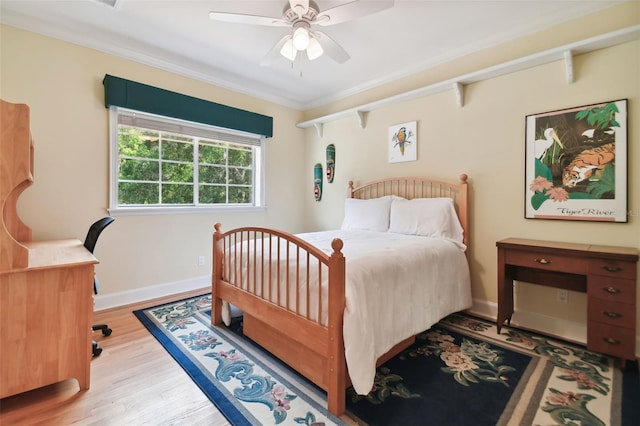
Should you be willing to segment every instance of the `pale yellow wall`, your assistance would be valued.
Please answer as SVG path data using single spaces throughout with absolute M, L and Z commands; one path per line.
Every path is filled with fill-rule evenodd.
M 368 114 L 365 128 L 361 129 L 356 115 L 324 124 L 322 138 L 313 127 L 306 130 L 308 176 L 315 162 L 325 163 L 325 147 L 332 142 L 336 147 L 336 173 L 334 183 L 325 183 L 322 202 L 306 197 L 307 229 L 328 229 L 340 226 L 348 181 L 353 179 L 356 184 L 387 176 L 426 175 L 455 181 L 461 173 L 469 174 L 471 185 L 471 261 L 473 298 L 495 304 L 497 299 L 496 241 L 509 237 L 640 247 L 640 162 L 638 106 L 640 99 L 640 41 L 636 41 L 573 57 L 575 83 L 567 84 L 563 60 L 466 86 L 464 107 L 457 106 L 453 90 L 400 103 L 372 111 Z M 526 115 L 623 98 L 628 98 L 629 223 L 603 223 L 524 219 L 524 140 Z M 583 323 L 586 318 L 586 298 L 584 294 L 571 292 L 568 305 L 556 302 L 555 290 L 532 285 L 517 286 L 517 309 Z M 389 126 L 417 120 L 418 158 L 416 162 L 388 163 L 387 139 Z M 604 33 L 640 23 L 640 3 L 633 3 L 608 14 Z M 327 108 L 305 113 L 306 120 L 358 105 L 350 99 Z M 499 64 L 506 59 L 500 49 L 491 49 L 482 56 L 483 67 Z M 444 66 L 437 72 L 442 81 L 461 75 L 459 67 L 453 67 L 448 74 Z M 562 26 L 569 31 L 593 22 L 594 17 Z M 532 37 L 521 40 L 522 51 L 529 55 Z M 546 40 L 546 50 L 554 47 L 547 32 L 537 37 Z M 368 102 L 376 100 L 375 94 L 367 93 L 359 98 Z M 507 46 L 510 51 L 517 52 L 517 43 L 513 42 Z M 378 99 L 388 96 L 385 88 L 381 88 Z M 404 82 L 405 91 L 419 87 Z M 561 28 L 553 28 L 549 34 L 562 34 Z M 562 45 L 574 40 L 558 37 Z M 586 39 L 600 33 L 584 34 Z M 413 82 L 423 82 L 423 76 Z
M 299 178 L 304 172 L 301 162 L 292 160 L 304 157 L 303 131 L 295 126 L 300 113 L 293 110 L 89 49 L 2 25 L 0 32 L 0 97 L 8 102 L 29 104 L 31 112 L 31 128 L 35 146 L 35 183 L 21 195 L 18 205 L 20 217 L 32 230 L 36 240 L 75 237 L 83 239 L 91 223 L 108 213 L 108 111 L 104 106 L 103 77 L 109 74 L 274 117 L 273 137 L 267 140 L 266 157 L 267 209 L 263 212 L 223 214 L 199 214 L 120 216 L 101 236 L 95 252 L 101 263 L 96 267 L 101 283 L 101 296 L 210 275 L 211 236 L 215 222 L 221 222 L 225 230 L 242 225 L 265 225 L 299 231 L 303 228 L 303 206 L 299 201 L 305 187 Z M 206 266 L 197 267 L 198 255 L 206 255 Z
M 574 57 L 575 82 L 567 85 L 562 61 L 470 85 L 466 87 L 464 108 L 457 107 L 453 92 L 444 92 L 369 112 L 366 128 L 361 129 L 355 116 L 326 124 L 321 139 L 313 128 L 302 131 L 295 123 L 444 80 L 533 53 L 640 23 L 640 3 L 635 2 L 479 53 L 313 111 L 297 111 L 78 46 L 4 26 L 0 27 L 0 97 L 8 101 L 30 104 L 36 150 L 35 184 L 24 192 L 19 201 L 20 218 L 34 230 L 35 239 L 84 237 L 89 223 L 105 214 L 108 201 L 108 111 L 104 108 L 102 79 L 106 73 L 275 117 L 273 138 L 267 141 L 267 208 L 264 212 L 240 214 L 197 214 L 119 217 L 101 238 L 97 250 L 103 294 L 117 293 L 200 277 L 210 272 L 211 234 L 213 223 L 221 221 L 226 229 L 242 225 L 265 225 L 295 232 L 339 227 L 348 180 L 359 182 L 391 175 L 428 175 L 455 180 L 461 172 L 469 174 L 471 185 L 471 264 L 474 299 L 491 303 L 496 301 L 496 240 L 511 236 L 640 247 L 640 172 L 634 165 L 640 164 L 640 126 L 636 106 L 640 97 L 640 41 Z M 524 117 L 529 114 L 621 98 L 629 98 L 629 224 L 614 224 L 524 220 Z M 536 286 L 520 286 L 518 307 L 571 320 L 584 320 L 584 295 L 571 293 L 569 305 L 556 305 L 554 293 Z M 418 122 L 418 161 L 390 165 L 387 160 L 386 136 L 390 125 L 414 120 Z M 337 148 L 335 183 L 325 184 L 322 202 L 314 202 L 312 192 L 313 164 L 325 161 L 325 147 L 332 142 Z M 207 266 L 196 267 L 197 255 L 206 255 Z

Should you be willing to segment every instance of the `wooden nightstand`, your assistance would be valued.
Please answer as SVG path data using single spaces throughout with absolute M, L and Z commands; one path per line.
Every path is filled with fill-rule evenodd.
M 513 295 L 513 281 L 516 280 L 587 293 L 587 349 L 628 360 L 635 360 L 636 316 L 636 293 L 638 250 L 634 248 L 553 242 L 514 238 L 497 241 L 498 257 L 498 306 L 497 327 L 499 333 L 504 322 L 510 323 L 514 310 Z

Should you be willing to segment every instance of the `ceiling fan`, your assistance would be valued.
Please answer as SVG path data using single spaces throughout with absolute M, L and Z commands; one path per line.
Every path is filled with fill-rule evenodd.
M 213 11 L 209 13 L 210 19 L 225 22 L 282 27 L 291 27 L 291 32 L 280 39 L 267 54 L 260 65 L 268 65 L 279 53 L 291 61 L 295 61 L 298 51 L 305 51 L 310 61 L 319 57 L 324 53 L 339 63 L 345 63 L 350 57 L 347 52 L 324 32 L 313 30 L 314 25 L 329 26 L 360 18 L 394 6 L 394 0 L 378 0 L 372 1 L 354 0 L 321 12 L 315 1 L 311 0 L 289 0 L 283 8 L 282 18 Z

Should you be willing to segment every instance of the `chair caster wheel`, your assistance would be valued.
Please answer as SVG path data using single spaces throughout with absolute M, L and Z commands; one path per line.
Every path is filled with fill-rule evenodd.
M 101 354 L 103 350 L 102 348 L 98 346 L 97 342 L 93 341 L 95 342 L 92 342 L 92 355 L 93 357 L 97 357 Z
M 111 335 L 113 330 L 111 328 L 107 328 L 102 331 L 103 336 L 107 336 Z

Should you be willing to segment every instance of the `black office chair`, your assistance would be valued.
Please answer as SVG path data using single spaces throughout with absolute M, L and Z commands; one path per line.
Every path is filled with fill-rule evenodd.
M 85 239 L 84 246 L 89 252 L 93 253 L 98 239 L 103 230 L 115 220 L 113 217 L 105 217 L 92 224 Z M 92 331 L 96 331 L 100 330 L 104 336 L 108 336 L 112 333 L 112 329 L 105 324 L 96 324 L 92 326 Z M 95 340 L 92 343 L 92 354 L 94 358 L 101 354 L 103 349 L 98 344 Z M 98 294 L 99 288 L 99 282 L 97 277 L 94 273 L 94 294 Z

